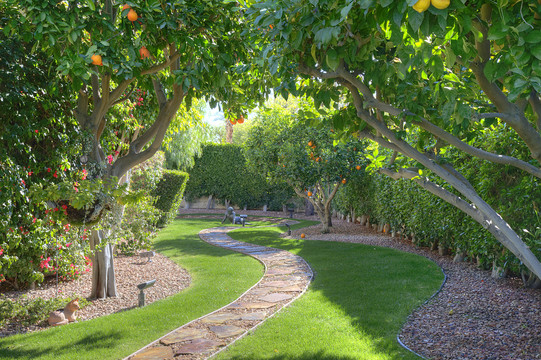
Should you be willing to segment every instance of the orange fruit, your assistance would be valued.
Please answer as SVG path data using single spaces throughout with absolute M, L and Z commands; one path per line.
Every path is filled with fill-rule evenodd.
M 148 49 L 144 46 L 142 46 L 139 51 L 141 59 L 149 58 L 150 57 L 150 53 Z
M 305 238 L 305 234 L 303 233 L 301 234 L 301 238 L 305 239 L 303 238 Z
M 235 125 L 237 121 L 234 119 L 230 119 L 231 124 Z
M 123 11 L 127 9 L 129 9 L 132 7 L 130 5 L 126 4 L 124 4 L 122 10 Z
M 95 54 L 91 56 L 92 64 L 95 65 L 101 66 L 103 65 L 102 61 L 102 57 L 100 55 L 96 54 Z
M 319 162 L 321 158 L 319 157 L 317 157 L 316 160 L 316 162 Z
M 360 170 L 361 168 L 360 164 L 359 166 L 358 164 L 356 167 L 357 170 Z
M 342 184 L 346 184 L 346 179 L 344 179 L 346 178 L 342 179 L 341 183 L 342 181 Z
M 244 122 L 244 118 L 243 115 L 240 115 L 239 119 L 236 121 L 240 124 L 242 124 Z
M 312 196 L 312 192 L 310 191 L 308 191 L 307 194 L 308 197 L 311 197 Z
M 130 20 L 132 22 L 136 21 L 138 19 L 138 15 L 135 10 L 131 9 L 130 9 L 127 15 L 128 20 Z
M 312 141 L 309 141 L 308 144 L 309 147 L 312 147 L 313 144 Z
M 273 29 L 273 25 L 271 25 L 273 24 L 269 25 L 270 29 Z

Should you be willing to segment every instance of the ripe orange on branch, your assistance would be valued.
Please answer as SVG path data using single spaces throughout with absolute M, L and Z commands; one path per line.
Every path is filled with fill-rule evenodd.
M 91 56 L 92 64 L 94 65 L 101 66 L 103 65 L 102 61 L 102 57 L 100 55 L 96 54 L 95 54 Z
M 346 182 L 347 182 L 345 178 L 344 179 L 343 178 L 341 182 L 343 183 L 341 184 L 346 184 Z
M 360 164 L 359 166 L 358 164 L 356 167 L 357 170 L 360 170 L 361 168 Z
M 240 115 L 240 116 L 237 120 L 238 123 L 240 124 L 244 123 L 244 119 L 243 115 Z
M 312 192 L 310 191 L 308 191 L 307 194 L 308 197 L 311 197 L 312 196 Z
M 138 15 L 136 11 L 132 9 L 130 9 L 127 15 L 128 20 L 132 21 L 130 22 L 134 22 L 138 19 Z
M 150 57 L 150 53 L 148 49 L 144 46 L 142 46 L 139 51 L 141 59 L 149 58 Z

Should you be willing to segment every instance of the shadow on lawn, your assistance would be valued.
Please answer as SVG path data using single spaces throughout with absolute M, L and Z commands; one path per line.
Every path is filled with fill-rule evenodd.
M 386 354 L 391 359 L 402 358 L 403 353 L 408 353 L 408 358 L 417 358 L 397 345 L 396 336 L 409 314 L 438 289 L 443 278 L 441 271 L 437 265 L 418 255 L 409 254 L 392 249 L 365 245 L 325 241 L 307 241 L 295 239 L 285 239 L 272 236 L 262 237 L 256 229 L 249 229 L 231 235 L 240 240 L 290 251 L 305 259 L 312 267 L 316 275 L 309 289 L 315 297 L 319 294 L 336 306 L 349 317 L 351 325 L 370 338 L 375 353 Z M 298 359 L 335 359 L 324 354 L 304 354 Z M 277 355 L 274 359 L 286 359 Z M 281 231 L 288 231 L 284 226 Z M 314 314 L 307 316 L 318 316 Z
M 53 354 L 57 358 L 66 358 L 63 356 L 78 354 L 83 358 L 84 353 L 93 350 L 98 346 L 104 349 L 113 348 L 117 346 L 122 339 L 120 332 L 116 331 L 100 332 L 91 334 L 73 342 L 56 339 L 55 334 L 49 334 L 45 337 L 43 332 L 33 333 L 24 338 L 12 339 L 5 348 L 0 349 L 0 359 L 17 359 L 21 358 L 32 359 L 36 359 Z M 25 345 L 29 339 L 36 336 L 43 337 L 42 341 L 38 342 L 39 348 L 34 347 L 30 348 Z M 49 345 L 57 340 L 59 345 Z

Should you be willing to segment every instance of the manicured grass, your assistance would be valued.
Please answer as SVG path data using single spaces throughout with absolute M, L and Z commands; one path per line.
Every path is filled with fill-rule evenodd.
M 277 237 L 284 228 L 267 228 L 263 229 L 241 229 L 228 234 L 238 240 L 284 249 L 303 257 L 312 267 L 316 275 L 308 291 L 291 305 L 259 327 L 252 335 L 246 337 L 219 355 L 217 359 L 329 360 L 333 359 L 348 360 L 368 359 L 372 360 L 405 359 L 419 359 L 398 345 L 396 335 L 409 314 L 436 291 L 443 280 L 442 272 L 436 264 L 422 257 L 385 248 L 346 243 L 315 241 L 287 240 Z M 307 226 L 304 222 L 298 226 Z
M 101 359 L 118 359 L 126 356 L 181 325 L 230 303 L 260 279 L 263 271 L 262 265 L 253 258 L 209 245 L 199 240 L 198 233 L 202 229 L 219 226 L 219 221 L 198 219 L 177 220 L 159 234 L 154 248 L 188 270 L 192 278 L 192 285 L 181 293 L 143 308 L 118 313 L 92 320 L 49 329 L 44 331 L 9 337 L 0 339 L 0 359 Z

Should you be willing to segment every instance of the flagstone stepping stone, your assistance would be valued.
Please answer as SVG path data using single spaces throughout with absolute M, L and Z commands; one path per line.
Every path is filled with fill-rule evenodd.
M 226 338 L 239 335 L 245 332 L 245 329 L 232 325 L 223 325 L 219 326 L 210 326 L 209 329 L 213 332 L 220 338 Z
M 287 281 L 271 281 L 261 284 L 261 286 L 268 287 L 272 287 L 281 288 L 286 287 L 291 285 L 291 283 Z
M 296 269 L 292 269 L 291 268 L 287 269 L 269 269 L 266 273 L 266 275 L 285 275 L 290 274 Z
M 221 347 L 226 346 L 245 334 L 263 321 L 269 316 L 284 307 L 286 300 L 290 300 L 306 289 L 312 278 L 312 273 L 309 265 L 301 258 L 284 250 L 277 249 L 232 240 L 226 233 L 232 227 L 221 227 L 200 231 L 200 238 L 210 244 L 252 256 L 262 262 L 267 270 L 260 282 L 246 292 L 235 302 L 228 305 L 216 312 L 194 320 L 161 338 L 156 346 L 143 349 L 131 355 L 128 359 L 168 359 L 185 360 L 206 359 L 219 351 Z M 247 328 L 242 328 L 239 324 Z
M 261 321 L 265 319 L 267 315 L 266 314 L 268 313 L 264 312 L 253 312 L 255 313 L 250 313 L 241 315 L 241 320 L 250 321 Z
M 164 345 L 168 345 L 184 341 L 199 339 L 204 337 L 208 333 L 204 330 L 196 329 L 187 328 L 189 329 L 181 329 L 174 332 L 166 336 L 159 341 Z
M 182 355 L 188 355 L 199 354 L 214 350 L 218 348 L 226 345 L 226 343 L 222 341 L 218 341 L 207 339 L 198 339 L 182 346 L 175 351 L 175 356 Z
M 234 304 L 231 306 L 237 308 L 256 309 L 264 309 L 272 307 L 276 305 L 277 304 L 266 302 L 250 302 L 248 303 L 240 303 Z
M 213 324 L 220 324 L 229 321 L 239 320 L 240 319 L 240 315 L 231 313 L 222 313 L 220 314 L 216 314 L 210 315 L 206 317 L 201 320 L 202 323 Z
M 280 291 L 285 292 L 301 292 L 304 290 L 301 286 L 297 285 L 292 285 L 290 286 L 284 287 L 279 289 Z
M 258 298 L 261 300 L 269 302 L 279 302 L 285 300 L 291 299 L 294 296 L 290 294 L 278 293 L 274 293 Z
M 132 357 L 131 359 L 136 360 L 155 360 L 172 359 L 174 355 L 171 347 L 165 346 L 160 346 L 158 347 L 153 347 L 146 349 Z

